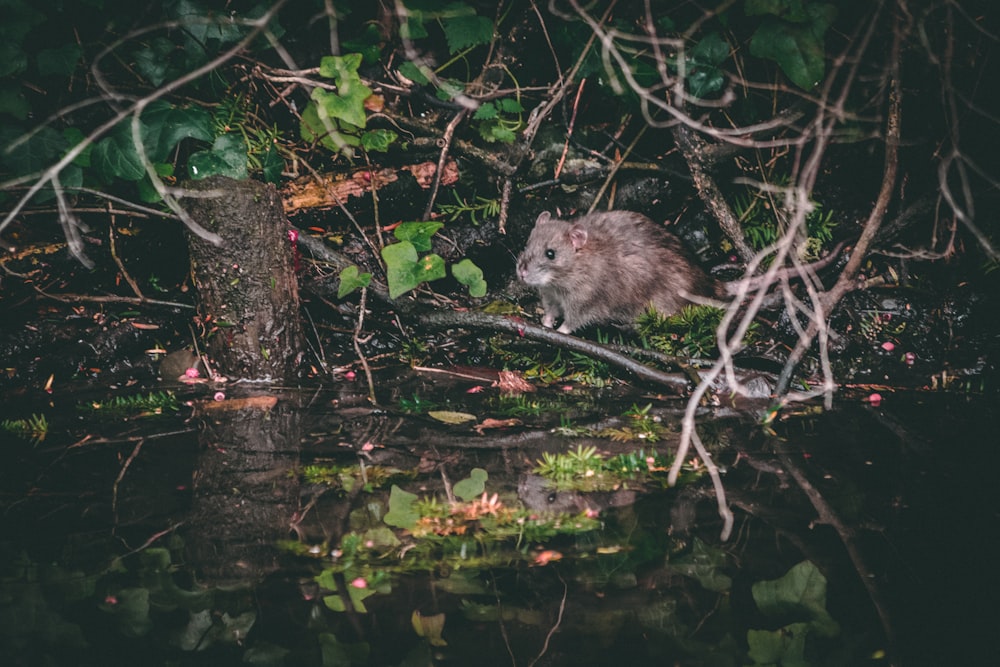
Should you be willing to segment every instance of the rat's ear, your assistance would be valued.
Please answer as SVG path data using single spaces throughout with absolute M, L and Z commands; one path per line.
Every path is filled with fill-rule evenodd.
M 588 237 L 587 230 L 579 225 L 575 224 L 571 226 L 569 237 L 574 249 L 578 251 L 586 245 Z
M 548 222 L 551 218 L 551 214 L 547 211 L 542 211 L 539 215 L 536 220 L 536 224 L 540 224 Z

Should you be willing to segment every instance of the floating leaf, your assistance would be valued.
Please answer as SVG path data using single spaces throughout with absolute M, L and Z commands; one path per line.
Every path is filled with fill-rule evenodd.
M 480 468 L 474 468 L 470 473 L 469 478 L 464 479 L 456 483 L 453 488 L 454 494 L 463 501 L 470 501 L 482 495 L 485 490 L 485 484 L 488 479 L 488 472 Z
M 420 518 L 418 513 L 414 510 L 414 504 L 417 500 L 417 496 L 393 485 L 390 492 L 389 510 L 383 520 L 387 525 L 405 529 L 412 529 Z
M 442 637 L 443 630 L 446 618 L 444 613 L 428 616 L 424 616 L 416 609 L 411 616 L 411 622 L 414 629 L 418 636 L 428 639 L 429 643 L 433 646 L 447 646 L 447 642 Z
M 804 561 L 792 567 L 783 577 L 775 580 L 757 582 L 752 585 L 752 594 L 758 607 L 765 616 L 780 618 L 790 617 L 807 619 L 819 634 L 828 637 L 836 636 L 840 630 L 838 623 L 830 616 L 826 609 L 826 579 L 814 564 L 808 561 Z

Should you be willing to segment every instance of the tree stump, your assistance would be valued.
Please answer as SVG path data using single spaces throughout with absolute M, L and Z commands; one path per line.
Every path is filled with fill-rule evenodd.
M 280 198 L 273 186 L 256 181 L 214 176 L 203 180 L 186 182 L 183 187 L 200 195 L 183 198 L 184 206 L 195 221 L 222 239 L 221 246 L 212 245 L 189 231 L 188 240 L 192 277 L 199 296 L 199 314 L 204 325 L 208 356 L 219 372 L 230 377 L 266 381 L 289 380 L 301 361 L 303 346 L 297 280 L 294 272 L 293 251 Z

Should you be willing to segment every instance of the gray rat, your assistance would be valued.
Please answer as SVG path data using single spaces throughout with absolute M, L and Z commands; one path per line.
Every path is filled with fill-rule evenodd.
M 572 221 L 554 218 L 547 212 L 541 213 L 517 262 L 517 275 L 522 282 L 537 289 L 544 312 L 542 324 L 550 328 L 561 318 L 560 332 L 567 333 L 588 325 L 606 322 L 631 323 L 651 305 L 661 313 L 667 315 L 676 313 L 694 297 L 721 298 L 728 294 L 725 285 L 704 272 L 687 253 L 679 239 L 642 214 L 623 211 L 590 213 Z

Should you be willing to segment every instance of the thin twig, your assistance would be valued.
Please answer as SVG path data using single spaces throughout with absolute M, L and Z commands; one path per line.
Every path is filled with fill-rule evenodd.
M 123 277 L 132 289 L 135 295 L 141 300 L 145 300 L 145 297 L 138 285 L 125 267 L 117 252 L 115 237 L 115 217 L 112 213 L 110 217 L 108 230 L 109 234 L 109 249 L 113 260 L 118 267 Z M 108 207 L 110 211 L 110 203 Z
M 529 663 L 528 667 L 532 667 L 544 656 L 548 649 L 551 639 L 555 633 L 560 628 L 568 595 L 568 587 L 564 579 L 557 572 L 557 576 L 564 587 L 564 591 L 560 603 L 559 610 L 556 622 L 549 630 L 547 634 L 542 648 L 539 654 Z

